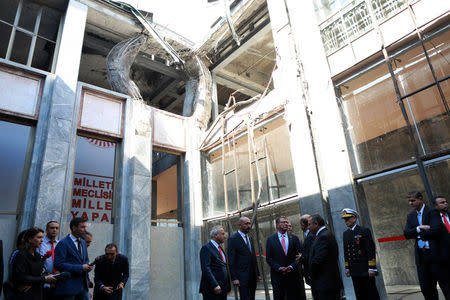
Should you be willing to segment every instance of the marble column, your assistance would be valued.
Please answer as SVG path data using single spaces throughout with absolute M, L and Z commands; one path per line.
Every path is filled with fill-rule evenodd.
M 274 46 L 276 50 L 277 69 L 273 74 L 274 85 L 280 96 L 285 98 L 287 103 L 285 113 L 285 117 L 290 129 L 290 142 L 297 192 L 300 199 L 300 210 L 301 214 L 309 214 L 318 213 L 324 216 L 326 212 L 319 179 L 319 171 L 317 165 L 317 160 L 311 133 L 309 112 L 305 104 L 305 93 L 300 78 L 299 63 L 285 6 L 276 0 L 268 0 L 268 5 L 274 42 Z
M 64 16 L 58 56 L 54 75 L 50 75 L 46 81 L 46 85 L 51 85 L 49 93 L 43 99 L 43 108 L 44 115 L 40 116 L 37 126 L 36 144 L 32 159 L 32 164 L 39 164 L 30 175 L 27 184 L 27 193 L 24 203 L 24 210 L 20 225 L 20 230 L 33 225 L 44 227 L 49 220 L 65 221 L 72 178 L 74 153 L 78 115 L 78 105 L 76 99 L 77 80 L 87 15 L 87 6 L 75 0 L 70 0 Z
M 201 233 L 202 219 L 202 185 L 201 154 L 198 150 L 201 132 L 194 117 L 187 120 L 187 129 L 186 136 L 188 136 L 185 154 L 183 164 L 183 211 L 184 215 L 183 222 L 184 226 L 185 274 L 185 300 L 194 300 L 201 299 L 199 292 L 199 288 L 201 272 L 199 260 L 199 254 L 202 243 Z
M 124 254 L 129 258 L 130 268 L 130 278 L 125 289 L 124 299 L 150 299 L 150 257 L 151 195 L 152 165 L 152 130 L 151 126 L 152 114 L 151 108 L 140 101 L 128 99 L 126 103 L 125 132 L 120 151 L 120 156 L 117 168 L 118 178 L 117 193 L 118 199 L 116 206 L 114 240 L 117 244 L 120 252 Z
M 286 10 L 292 30 L 293 39 L 300 64 L 300 76 L 305 95 L 305 102 L 310 112 L 311 129 L 316 151 L 317 164 L 320 171 L 320 180 L 322 188 L 325 191 L 330 213 L 330 218 L 339 247 L 341 271 L 346 297 L 351 298 L 355 297 L 352 283 L 350 278 L 345 277 L 342 241 L 342 234 L 346 227 L 341 217 L 341 212 L 344 207 L 358 208 L 353 189 L 353 183 L 348 151 L 344 133 L 343 126 L 331 76 L 326 57 L 312 1 L 301 2 L 286 0 Z M 380 289 L 380 294 L 386 296 L 386 292 L 382 283 Z M 378 278 L 382 281 L 382 276 Z

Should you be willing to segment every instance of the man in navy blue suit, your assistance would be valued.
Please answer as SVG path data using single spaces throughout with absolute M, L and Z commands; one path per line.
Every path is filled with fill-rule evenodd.
M 225 234 L 224 229 L 220 226 L 214 226 L 210 232 L 210 236 L 211 240 L 200 249 L 200 260 L 202 273 L 199 292 L 202 293 L 204 300 L 226 300 L 227 294 L 231 289 L 227 269 L 227 258 L 224 251 L 220 245 L 225 241 Z
M 300 266 L 299 261 L 296 260 L 296 257 L 300 252 L 302 246 L 297 236 L 287 233 L 288 225 L 288 220 L 283 216 L 279 216 L 276 220 L 277 233 L 269 237 L 266 242 L 266 260 L 271 269 L 271 282 L 273 289 L 274 300 L 283 300 L 287 298 L 289 300 L 306 300 L 303 281 L 299 270 Z
M 71 234 L 60 240 L 55 249 L 55 257 L 54 264 L 56 269 L 61 272 L 70 272 L 70 278 L 66 280 L 58 281 L 54 291 L 54 295 L 63 300 L 89 300 L 88 283 L 88 273 L 94 268 L 89 265 L 89 261 L 86 244 L 82 237 L 86 231 L 86 220 L 79 218 L 74 218 L 70 223 Z
M 257 265 L 253 240 L 249 235 L 251 227 L 250 219 L 246 217 L 240 217 L 238 225 L 239 230 L 229 238 L 228 243 L 229 266 L 233 285 L 238 286 L 241 300 L 255 300 L 256 283 L 259 275 Z
M 441 260 L 440 241 L 442 224 L 440 222 L 439 212 L 429 207 L 424 204 L 422 193 L 415 191 L 407 194 L 408 203 L 413 209 L 407 216 L 406 225 L 404 231 L 404 236 L 408 239 L 415 239 L 415 259 L 420 286 L 422 294 L 426 300 L 438 300 L 438 294 L 436 286 L 438 282 L 446 298 L 449 298 L 450 291 L 447 273 L 448 270 L 443 269 L 444 264 Z

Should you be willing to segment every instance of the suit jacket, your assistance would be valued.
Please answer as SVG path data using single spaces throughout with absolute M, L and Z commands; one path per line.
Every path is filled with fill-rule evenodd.
M 441 226 L 439 225 L 438 218 L 439 218 L 436 214 L 436 210 L 425 206 L 423 211 L 422 220 L 422 225 L 429 225 L 432 227 L 428 230 L 422 231 L 419 234 L 416 229 L 419 224 L 416 210 L 411 211 L 407 216 L 407 220 L 406 225 L 404 231 L 404 236 L 408 239 L 415 239 L 415 259 L 416 265 L 420 265 L 421 261 L 419 257 L 418 245 L 419 235 L 421 240 L 428 241 L 430 248 L 431 254 L 431 258 L 435 263 L 439 262 L 439 257 L 440 257 L 438 241 L 440 234 Z
M 57 282 L 54 292 L 55 295 L 76 295 L 83 291 L 83 289 L 88 289 L 88 284 L 87 273 L 82 270 L 82 264 L 89 264 L 89 261 L 86 244 L 84 239 L 80 238 L 82 250 L 82 254 L 81 257 L 74 243 L 68 234 L 66 237 L 59 241 L 59 242 L 55 248 L 55 256 L 54 265 L 57 270 L 61 272 L 70 272 L 70 278 L 66 280 L 62 280 Z
M 229 280 L 227 268 L 227 263 L 224 262 L 219 252 L 211 241 L 201 247 L 200 254 L 200 260 L 202 273 L 199 292 L 205 294 L 213 294 L 213 290 L 216 286 L 220 286 L 222 290 L 222 293 L 226 293 L 231 290 L 231 286 Z M 226 257 L 225 251 L 223 252 L 225 256 Z
M 314 235 L 312 232 L 308 232 L 308 235 L 305 237 L 301 250 L 302 255 L 300 261 L 302 263 L 303 271 L 303 275 L 305 279 L 305 282 L 309 285 L 311 285 L 311 281 L 309 277 L 309 257 L 311 246 L 313 242 Z
M 450 265 L 450 234 L 446 228 L 442 220 L 441 213 L 435 209 L 430 212 L 430 224 L 432 232 L 436 228 L 439 234 L 435 242 L 432 242 L 432 244 L 436 243 L 435 244 L 438 249 L 440 263 Z
M 312 287 L 313 289 L 323 291 L 335 291 L 341 289 L 342 285 L 338 264 L 338 246 L 335 237 L 325 227 L 314 240 L 311 246 L 309 257 L 309 269 Z
M 343 240 L 345 264 L 345 268 L 349 270 L 351 276 L 360 277 L 364 277 L 368 276 L 368 269 L 376 269 L 376 255 L 375 246 L 370 229 L 356 225 L 354 230 L 348 229 L 343 232 Z
M 100 290 L 102 286 L 109 286 L 115 288 L 121 283 L 126 284 L 128 280 L 129 276 L 129 266 L 128 257 L 118 253 L 114 261 L 110 261 L 103 255 L 99 258 L 99 262 L 96 264 L 94 282 L 95 282 L 94 295 L 94 299 L 122 299 L 122 289 L 116 290 L 112 295 L 108 295 Z
M 0 240 L 0 281 L 0 295 L 1 295 L 3 284 L 4 271 L 3 254 L 3 249 L 2 240 Z
M 296 255 L 300 252 L 301 244 L 297 236 L 292 234 L 288 234 L 288 244 L 287 255 L 285 255 L 278 236 L 278 232 L 268 238 L 266 244 L 266 260 L 271 269 L 271 278 L 272 282 L 280 281 L 287 278 L 294 277 L 298 277 L 299 273 L 299 263 L 296 259 Z M 278 271 L 280 267 L 285 267 L 290 265 L 293 269 L 293 271 L 285 275 L 282 274 Z
M 254 244 L 252 239 L 250 237 L 251 251 L 238 231 L 228 239 L 228 245 L 229 267 L 231 275 L 231 280 L 239 280 L 240 285 L 247 286 L 249 285 L 249 282 L 256 282 L 258 274 L 257 262 L 255 253 Z

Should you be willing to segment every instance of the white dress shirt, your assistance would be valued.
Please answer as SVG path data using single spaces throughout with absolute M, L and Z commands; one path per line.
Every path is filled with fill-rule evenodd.
M 247 240 L 248 242 L 248 246 L 250 250 L 251 248 L 251 244 L 250 239 L 248 235 L 249 234 L 244 234 L 244 233 L 238 230 L 238 232 L 244 241 L 244 242 L 247 246 Z
M 45 255 L 47 251 L 51 251 L 52 249 L 52 245 L 50 241 L 47 236 L 45 236 L 41 245 L 39 249 L 38 250 L 41 256 Z M 44 261 L 44 266 L 48 273 L 52 274 L 53 272 L 53 257 L 51 256 Z M 59 241 L 60 240 L 55 240 L 54 244 L 54 248 L 56 248 L 56 246 Z

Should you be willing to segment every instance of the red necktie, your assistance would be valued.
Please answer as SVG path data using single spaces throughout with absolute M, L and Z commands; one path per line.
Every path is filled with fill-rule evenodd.
M 446 218 L 444 214 L 441 214 L 441 215 L 443 219 L 443 223 L 444 221 L 445 227 L 446 227 L 448 232 L 450 233 L 450 225 Z
M 218 248 L 224 262 L 226 263 L 226 259 L 220 246 Z
M 57 273 L 56 272 L 55 268 L 54 267 L 54 252 L 55 254 L 54 249 L 54 245 L 55 241 L 50 241 L 51 245 L 52 259 L 53 270 L 53 274 Z
M 285 240 L 284 238 L 284 234 L 282 234 L 281 240 L 281 244 L 285 255 L 287 255 L 286 246 Z

